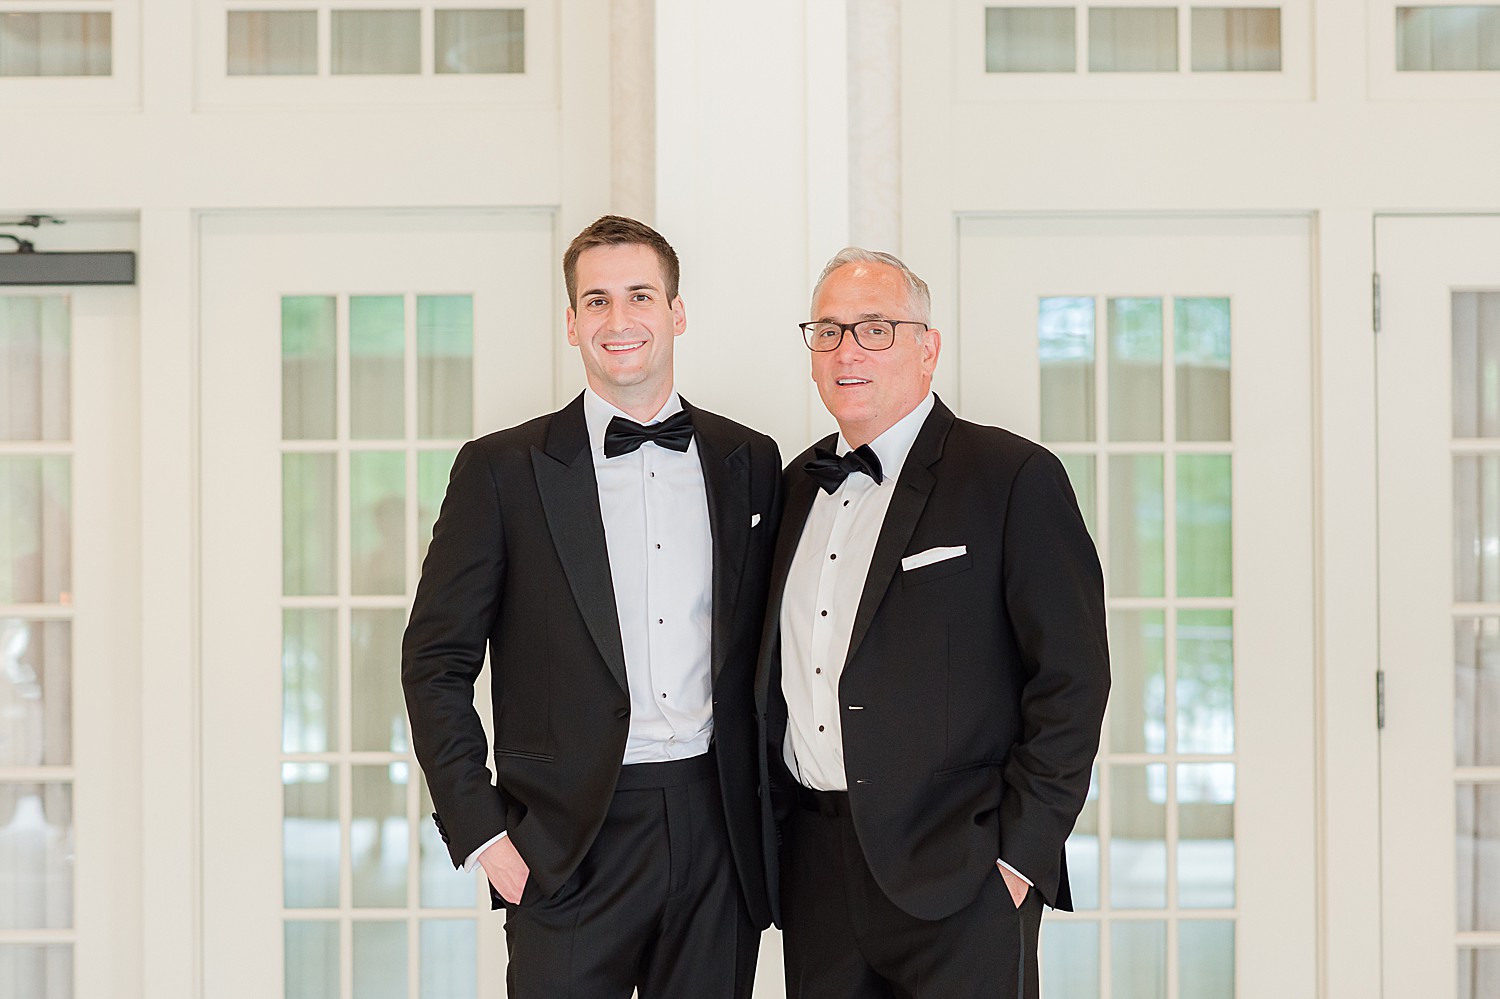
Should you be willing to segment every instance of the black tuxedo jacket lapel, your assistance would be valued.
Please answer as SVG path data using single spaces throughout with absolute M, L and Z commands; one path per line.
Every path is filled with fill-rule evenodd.
M 935 400 L 933 409 L 919 431 L 905 462 L 878 536 L 853 626 L 844 668 L 852 662 L 898 567 L 927 502 L 936 480 L 930 467 L 941 457 L 945 439 L 954 421 L 953 413 L 939 400 Z
M 544 449 L 532 449 L 532 462 L 550 534 L 578 608 L 599 651 L 622 689 L 628 691 L 625 661 L 592 456 L 581 395 L 552 418 Z
M 716 683 L 729 651 L 729 641 L 749 543 L 751 504 L 749 489 L 749 444 L 745 441 L 736 442 L 717 435 L 712 420 L 695 420 L 695 435 L 700 463 L 703 471 L 712 539 L 712 581 L 713 617 L 711 646 L 712 680 Z M 692 407 L 683 399 L 683 407 L 692 412 Z

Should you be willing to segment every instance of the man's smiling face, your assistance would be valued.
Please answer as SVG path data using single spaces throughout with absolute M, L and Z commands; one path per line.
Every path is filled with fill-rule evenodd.
M 846 333 L 837 350 L 811 353 L 812 375 L 826 408 L 836 418 L 847 442 L 854 447 L 870 442 L 917 407 L 928 394 L 940 347 L 940 333 L 931 329 L 919 338 L 920 328 L 902 324 L 890 349 L 871 352 L 858 345 L 852 334 Z M 813 320 L 846 323 L 872 319 L 925 320 L 925 316 L 915 315 L 908 288 L 900 271 L 886 264 L 858 261 L 840 267 L 825 279 L 813 304 Z
M 580 350 L 590 387 L 603 398 L 619 406 L 622 395 L 649 396 L 668 390 L 671 385 L 673 340 L 685 330 L 685 312 L 680 298 L 667 299 L 661 264 L 656 252 L 643 244 L 619 244 L 589 248 L 578 256 L 576 273 L 577 303 L 566 312 L 568 342 Z

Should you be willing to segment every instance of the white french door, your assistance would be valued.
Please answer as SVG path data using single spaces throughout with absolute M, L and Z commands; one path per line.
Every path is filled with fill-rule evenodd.
M 540 414 L 553 406 L 555 345 L 561 338 L 551 212 L 397 213 L 393 212 L 210 214 L 201 224 L 203 850 L 205 994 L 226 999 L 472 999 L 500 994 L 505 973 L 502 925 L 478 876 L 455 872 L 430 818 L 431 804 L 411 752 L 399 679 L 401 634 L 453 455 L 466 439 Z
M 1378 335 L 1380 665 L 1384 691 L 1384 726 L 1381 733 L 1382 888 L 1385 996 L 1436 995 L 1486 999 L 1500 995 L 1500 217 L 1377 218 L 1376 243 L 1381 325 Z
M 1311 997 L 1316 993 L 1315 822 L 1311 232 L 1306 218 L 1078 218 L 965 217 L 959 227 L 960 327 L 947 341 L 943 364 L 957 364 L 960 415 L 1036 438 L 1061 455 L 1105 564 L 1114 683 L 1090 798 L 1068 843 L 1076 913 L 1049 913 L 1043 925 L 1042 984 L 1045 999 L 1161 999 Z
M 135 287 L 60 287 L 0 288 L 0 995 L 58 999 L 98 995 L 132 995 L 139 979 L 140 832 L 139 642 L 139 449 L 137 299 Z M 51 247 L 119 248 L 135 242 L 134 224 L 75 222 Z

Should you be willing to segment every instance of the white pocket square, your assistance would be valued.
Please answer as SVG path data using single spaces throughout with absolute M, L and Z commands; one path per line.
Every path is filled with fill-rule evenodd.
M 753 513 L 750 522 L 750 527 L 753 528 L 758 525 L 761 520 L 761 514 L 757 513 Z
M 901 563 L 903 571 L 909 571 L 966 554 L 967 550 L 966 546 L 954 546 L 950 547 L 937 547 L 912 555 L 903 558 Z

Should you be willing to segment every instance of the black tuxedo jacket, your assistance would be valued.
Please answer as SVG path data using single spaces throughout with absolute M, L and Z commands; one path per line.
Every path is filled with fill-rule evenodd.
M 507 830 L 541 893 L 551 895 L 574 873 L 602 823 L 620 772 L 630 716 L 625 663 L 591 451 L 581 396 L 560 411 L 468 443 L 456 457 L 404 638 L 402 677 L 416 753 L 428 780 L 440 828 L 456 866 L 500 830 Z M 779 516 L 780 458 L 772 439 L 683 402 L 691 410 L 706 487 L 712 540 L 712 638 L 714 744 L 732 847 L 750 913 L 762 927 L 768 923 L 757 789 L 759 755 L 751 690 L 771 553 Z M 473 705 L 475 683 L 488 647 L 491 669 L 496 783 L 486 767 L 492 750 Z
M 1063 847 L 1086 797 L 1110 681 L 1100 565 L 1064 469 L 1051 452 L 1010 432 L 957 419 L 938 399 L 906 459 L 874 550 L 839 685 L 843 747 L 853 822 L 871 872 L 890 900 L 916 918 L 945 918 L 972 902 L 1001 857 L 1031 878 L 1049 905 L 1071 909 Z M 781 686 L 779 620 L 788 572 L 818 487 L 802 469 L 812 449 L 793 460 L 786 471 L 786 505 L 774 560 L 756 692 L 762 734 L 767 844 L 772 844 L 792 805 L 793 778 L 782 761 L 787 712 Z M 960 555 L 903 572 L 902 559 L 933 547 L 967 547 Z M 777 851 L 768 849 L 768 883 L 779 922 Z

